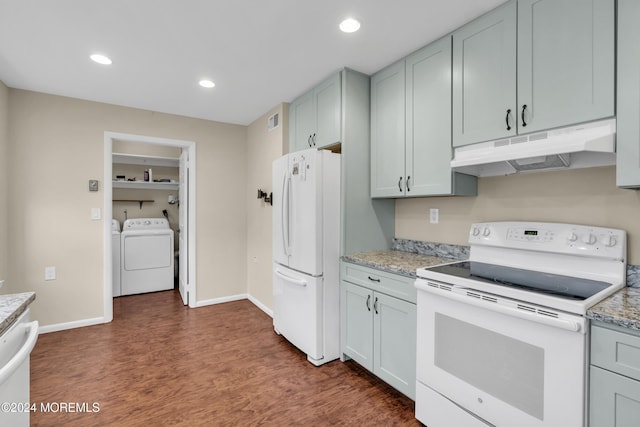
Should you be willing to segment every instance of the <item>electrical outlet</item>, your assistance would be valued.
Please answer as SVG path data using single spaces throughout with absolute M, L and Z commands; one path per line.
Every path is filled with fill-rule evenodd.
M 56 267 L 54 266 L 48 266 L 50 267 L 45 267 L 45 275 L 44 279 L 45 281 L 56 280 Z
M 438 224 L 439 222 L 439 209 L 435 208 L 431 208 L 429 212 L 430 223 L 433 224 Z

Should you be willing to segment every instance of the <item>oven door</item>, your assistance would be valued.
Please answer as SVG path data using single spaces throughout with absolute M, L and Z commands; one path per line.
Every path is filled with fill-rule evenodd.
M 463 425 L 530 426 L 545 426 L 582 427 L 585 421 L 587 321 L 583 317 L 555 312 L 545 308 L 459 287 L 418 279 L 417 322 L 417 383 L 416 418 L 430 427 L 450 426 L 453 418 Z

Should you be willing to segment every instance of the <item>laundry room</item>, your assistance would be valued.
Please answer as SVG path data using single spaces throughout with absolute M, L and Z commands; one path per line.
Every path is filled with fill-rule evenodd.
M 123 141 L 113 140 L 112 189 L 113 283 L 113 297 L 169 289 L 173 289 L 178 276 L 178 257 L 179 201 L 178 194 L 180 176 L 179 167 L 180 148 L 149 144 L 137 144 Z M 126 262 L 131 266 L 133 262 L 146 264 L 132 268 L 125 268 Z M 145 253 L 141 256 L 137 253 L 125 252 L 125 250 Z M 151 256 L 157 250 L 157 261 Z M 127 235 L 130 243 L 124 244 Z M 153 269 L 148 262 L 154 264 Z

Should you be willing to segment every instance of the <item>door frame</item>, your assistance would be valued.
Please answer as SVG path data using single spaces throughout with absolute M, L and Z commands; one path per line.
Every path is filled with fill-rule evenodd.
M 195 165 L 196 151 L 196 143 L 192 141 L 180 140 L 148 136 L 105 131 L 104 136 L 104 225 L 104 257 L 103 261 L 104 269 L 104 323 L 113 321 L 112 254 L 111 221 L 113 214 L 112 197 L 113 193 L 112 178 L 112 167 L 113 141 L 117 140 L 143 144 L 150 144 L 177 147 L 188 150 L 189 154 L 189 166 L 188 177 L 189 181 L 188 198 L 188 261 L 188 279 L 187 287 L 189 294 L 189 307 L 193 308 L 197 306 L 195 272 L 196 246 L 196 210 L 195 205 L 196 183 L 196 169 Z

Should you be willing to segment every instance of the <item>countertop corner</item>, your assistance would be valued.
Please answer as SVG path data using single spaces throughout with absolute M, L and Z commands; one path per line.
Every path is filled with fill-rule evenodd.
M 634 287 L 625 287 L 587 310 L 586 317 L 593 320 L 596 320 L 636 330 L 640 330 L 640 288 Z
M 13 323 L 27 308 L 30 303 L 34 301 L 36 297 L 35 292 L 27 292 L 23 293 L 0 295 L 0 335 L 4 333 Z

